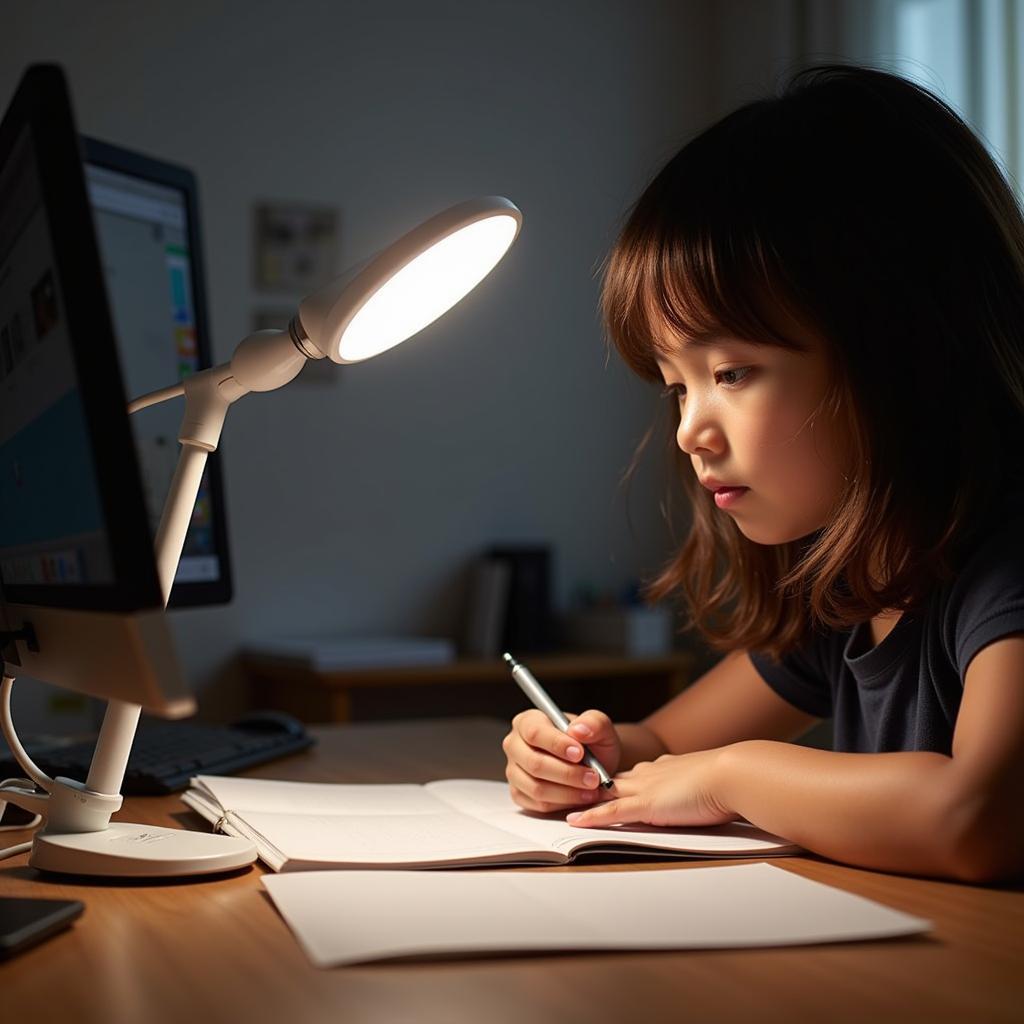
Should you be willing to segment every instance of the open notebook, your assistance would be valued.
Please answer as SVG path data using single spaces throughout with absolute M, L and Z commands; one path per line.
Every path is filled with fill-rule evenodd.
M 566 824 L 563 816 L 537 817 L 524 813 L 511 801 L 506 783 L 482 780 L 443 779 L 426 784 L 323 784 L 207 776 L 196 776 L 181 799 L 223 832 L 248 839 L 257 847 L 261 859 L 275 871 L 356 868 L 410 868 L 526 864 L 566 864 L 582 853 L 625 853 L 638 855 L 724 858 L 776 856 L 798 852 L 799 848 L 778 837 L 742 822 L 710 828 L 659 828 L 642 826 L 583 829 Z

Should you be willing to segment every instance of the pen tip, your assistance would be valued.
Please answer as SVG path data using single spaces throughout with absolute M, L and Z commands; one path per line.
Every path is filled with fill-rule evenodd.
M 513 666 L 516 664 L 515 660 L 510 653 L 504 652 L 502 656 L 504 661 L 511 666 Z

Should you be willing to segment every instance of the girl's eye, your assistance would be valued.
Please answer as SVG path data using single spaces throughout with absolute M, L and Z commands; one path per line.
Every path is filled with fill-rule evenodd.
M 728 386 L 736 385 L 741 382 L 748 376 L 753 367 L 739 367 L 720 371 L 716 375 L 716 379 L 720 382 Z
M 728 387 L 740 385 L 753 371 L 753 367 L 746 366 L 721 370 L 715 373 L 715 381 Z M 667 385 L 662 392 L 662 397 L 668 399 L 675 399 L 681 401 L 686 395 L 687 391 L 685 385 L 681 383 L 673 383 Z

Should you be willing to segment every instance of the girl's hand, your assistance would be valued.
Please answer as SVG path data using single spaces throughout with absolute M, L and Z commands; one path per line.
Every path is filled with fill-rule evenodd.
M 615 777 L 610 799 L 605 803 L 567 816 L 570 824 L 585 827 L 602 827 L 618 823 L 643 823 L 660 826 L 676 825 L 701 827 L 727 823 L 739 817 L 721 801 L 722 754 L 727 747 L 680 755 L 664 755 L 652 762 L 639 762 L 634 768 Z
M 506 773 L 513 801 L 525 810 L 544 813 L 590 804 L 600 799 L 599 780 L 595 772 L 581 762 L 584 743 L 610 774 L 614 773 L 621 759 L 621 743 L 609 716 L 599 711 L 591 710 L 578 716 L 567 714 L 571 722 L 568 733 L 563 733 L 539 710 L 531 709 L 516 716 L 502 744 L 508 759 Z

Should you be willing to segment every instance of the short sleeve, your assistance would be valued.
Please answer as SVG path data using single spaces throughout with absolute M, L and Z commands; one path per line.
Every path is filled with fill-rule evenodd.
M 1024 521 L 1010 530 L 1003 530 L 991 538 L 967 561 L 952 588 L 945 618 L 946 637 L 952 639 L 952 648 L 958 672 L 963 681 L 970 662 L 981 649 L 995 641 L 1012 634 L 1024 632 L 1024 537 L 1020 528 L 1024 526 Z
M 819 718 L 828 718 L 832 713 L 832 690 L 825 667 L 825 660 L 822 656 L 824 637 L 816 636 L 802 647 L 777 660 L 766 654 L 751 651 L 749 657 L 755 668 L 771 689 L 797 709 Z

